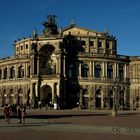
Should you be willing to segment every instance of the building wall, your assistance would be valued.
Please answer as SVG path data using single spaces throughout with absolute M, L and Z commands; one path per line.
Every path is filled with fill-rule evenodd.
M 64 30 L 60 34 L 46 37 L 41 36 L 19 40 L 15 44 L 15 56 L 1 59 L 0 62 L 0 105 L 9 104 L 18 104 L 25 103 L 33 107 L 37 107 L 38 101 L 42 101 L 43 105 L 49 105 L 56 102 L 56 96 L 59 101 L 59 106 L 67 108 L 78 107 L 85 109 L 111 109 L 115 102 L 117 105 L 118 109 L 130 109 L 139 108 L 140 104 L 139 96 L 140 98 L 140 76 L 139 72 L 140 66 L 140 61 L 139 57 L 133 57 L 118 55 L 117 52 L 117 42 L 114 36 L 111 36 L 107 33 L 98 32 L 76 27 L 71 27 Z M 49 73 L 47 72 L 50 70 L 54 70 Z

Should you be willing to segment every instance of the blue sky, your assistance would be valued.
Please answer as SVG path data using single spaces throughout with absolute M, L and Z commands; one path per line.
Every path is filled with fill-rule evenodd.
M 73 18 L 78 26 L 99 31 L 104 31 L 106 28 L 110 34 L 116 36 L 118 43 L 118 53 L 124 55 L 136 56 L 140 56 L 140 0 L 0 0 L 0 58 L 4 57 L 14 55 L 13 44 L 16 39 L 31 36 L 35 27 L 39 35 L 42 31 L 44 27 L 40 24 L 46 19 L 47 14 L 53 14 L 57 15 L 57 19 L 58 27 L 65 27 L 69 25 Z

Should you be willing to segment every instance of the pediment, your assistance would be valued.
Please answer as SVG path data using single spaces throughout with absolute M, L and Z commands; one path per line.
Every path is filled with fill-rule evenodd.
M 102 36 L 102 33 L 94 31 L 95 30 L 89 30 L 84 28 L 76 27 L 70 27 L 72 28 L 68 28 L 64 30 L 63 31 L 63 35 L 68 35 L 69 34 L 79 36 Z

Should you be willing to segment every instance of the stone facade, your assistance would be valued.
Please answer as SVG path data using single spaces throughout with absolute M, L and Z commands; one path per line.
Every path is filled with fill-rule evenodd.
M 51 107 L 54 102 L 58 104 L 59 108 L 74 108 L 78 107 L 82 109 L 111 109 L 114 103 L 116 103 L 118 109 L 135 109 L 140 107 L 140 75 L 138 72 L 140 69 L 140 57 L 135 57 L 125 56 L 117 54 L 117 41 L 114 36 L 110 36 L 108 32 L 99 32 L 78 27 L 74 24 L 72 24 L 67 28 L 57 31 L 57 26 L 55 22 L 56 17 L 50 15 L 47 21 L 43 22 L 44 28 L 42 35 L 38 35 L 36 31 L 33 32 L 33 37 L 25 38 L 14 43 L 15 55 L 11 57 L 4 58 L 0 60 L 0 105 L 9 104 L 21 104 L 25 103 L 29 106 L 38 107 L 38 102 L 41 101 L 43 106 L 47 107 Z

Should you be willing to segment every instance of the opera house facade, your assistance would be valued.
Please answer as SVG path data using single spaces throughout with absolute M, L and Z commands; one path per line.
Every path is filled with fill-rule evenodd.
M 74 108 L 89 109 L 111 109 L 115 103 L 118 109 L 136 109 L 140 108 L 140 56 L 125 56 L 117 53 L 117 41 L 115 37 L 106 32 L 99 32 L 79 27 L 72 22 L 69 27 L 57 30 L 56 17 L 53 15 L 49 15 L 46 21 L 43 22 L 44 29 L 41 35 L 36 34 L 38 33 L 34 30 L 32 37 L 20 39 L 14 42 L 14 47 L 15 53 L 13 56 L 0 59 L 0 106 L 7 104 L 25 104 L 32 107 L 38 107 L 38 102 L 41 101 L 42 106 L 51 106 L 55 103 L 57 103 L 60 109 L 70 109 Z

